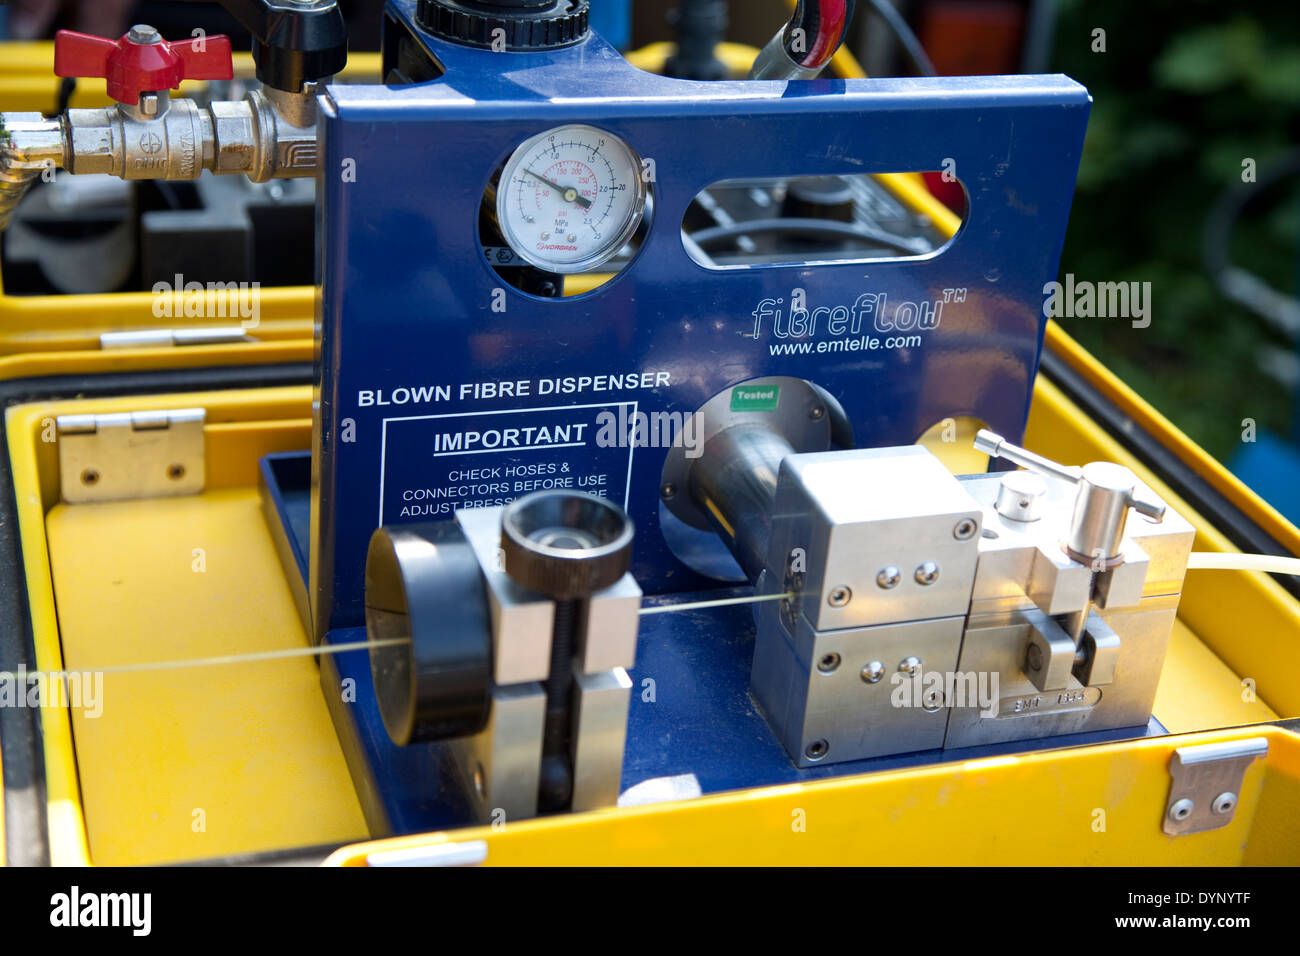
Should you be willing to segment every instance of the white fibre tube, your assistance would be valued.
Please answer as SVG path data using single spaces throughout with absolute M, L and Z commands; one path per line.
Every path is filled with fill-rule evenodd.
M 1192 552 L 1189 557 L 1188 570 L 1240 570 L 1255 571 L 1279 574 L 1300 575 L 1300 558 L 1264 555 L 1222 552 Z

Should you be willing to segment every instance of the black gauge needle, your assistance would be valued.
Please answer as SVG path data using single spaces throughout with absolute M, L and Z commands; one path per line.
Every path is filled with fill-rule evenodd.
M 590 209 L 593 205 L 592 201 L 580 196 L 577 190 L 571 187 L 565 187 L 551 181 L 530 170 L 524 169 L 524 173 L 533 177 L 562 195 L 564 201 L 576 203 L 584 209 Z

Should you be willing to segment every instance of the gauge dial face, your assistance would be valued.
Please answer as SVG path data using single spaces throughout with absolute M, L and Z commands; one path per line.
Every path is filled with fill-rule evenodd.
M 593 270 L 618 253 L 638 229 L 645 211 L 646 189 L 640 157 L 625 143 L 614 135 L 589 126 L 567 125 L 543 133 L 521 144 L 504 167 L 497 193 L 497 218 L 506 242 L 517 255 L 537 267 L 553 273 L 570 274 Z

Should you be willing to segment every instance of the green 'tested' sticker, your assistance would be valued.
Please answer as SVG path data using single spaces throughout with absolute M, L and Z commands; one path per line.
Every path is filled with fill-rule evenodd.
M 778 405 L 780 389 L 779 385 L 763 385 L 761 386 L 737 386 L 732 389 L 730 401 L 730 411 L 735 412 L 771 412 L 776 410 Z

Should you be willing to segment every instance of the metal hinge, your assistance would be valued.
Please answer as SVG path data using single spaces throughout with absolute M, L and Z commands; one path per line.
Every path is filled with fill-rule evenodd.
M 207 412 L 200 408 L 96 415 L 64 415 L 57 418 L 61 492 L 64 501 L 72 504 L 194 494 L 201 492 L 205 485 L 204 423 Z
M 368 853 L 366 857 L 367 866 L 375 867 L 465 867 L 482 865 L 488 857 L 488 844 L 484 841 L 466 841 Z
M 134 348 L 147 348 L 234 344 L 254 341 L 242 327 L 224 328 L 178 329 L 158 329 L 102 333 L 100 337 L 101 350 Z
M 1222 828 L 1232 821 L 1238 804 L 1245 771 L 1255 758 L 1268 754 L 1268 742 L 1264 737 L 1179 748 L 1171 756 L 1170 769 L 1172 783 L 1163 820 L 1163 831 L 1173 836 Z

